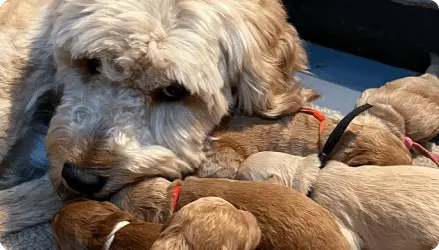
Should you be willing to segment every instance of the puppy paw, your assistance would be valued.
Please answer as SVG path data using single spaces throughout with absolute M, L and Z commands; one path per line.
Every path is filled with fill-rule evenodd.
M 198 170 L 197 175 L 198 177 L 205 178 L 220 178 L 233 179 L 237 176 L 236 175 L 238 168 L 232 167 L 225 162 L 217 162 L 207 161 L 203 163 L 202 163 Z

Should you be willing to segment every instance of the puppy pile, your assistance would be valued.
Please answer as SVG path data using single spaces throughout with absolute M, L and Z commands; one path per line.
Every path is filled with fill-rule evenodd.
M 150 249 L 249 250 L 253 249 L 306 250 L 430 250 L 439 245 L 439 169 L 411 165 L 414 150 L 439 164 L 439 157 L 428 150 L 429 142 L 439 134 L 439 57 L 432 52 L 432 63 L 424 75 L 396 80 L 376 89 L 366 90 L 359 99 L 356 108 L 342 120 L 331 119 L 307 106 L 321 95 L 300 85 L 295 73 L 307 71 L 307 57 L 296 29 L 287 22 L 286 12 L 279 0 L 120 0 L 8 0 L 0 9 L 0 80 L 4 90 L 0 98 L 0 117 L 9 122 L 0 123 L 1 139 L 0 156 L 3 163 L 16 141 L 24 139 L 40 102 L 48 95 L 56 108 L 46 140 L 50 169 L 48 174 L 38 179 L 0 192 L 0 234 L 6 234 L 50 220 L 57 247 L 62 250 L 98 249 L 111 250 Z

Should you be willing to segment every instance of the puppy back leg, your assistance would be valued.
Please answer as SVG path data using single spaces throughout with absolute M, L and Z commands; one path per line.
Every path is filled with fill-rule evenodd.
M 12 188 L 0 191 L 0 236 L 10 233 L 19 231 L 25 228 L 50 221 L 55 214 L 59 211 L 62 205 L 62 201 L 55 191 L 48 175 L 47 175 L 35 180 L 21 184 Z
M 216 152 L 210 154 L 205 161 L 201 164 L 197 173 L 197 177 L 208 178 L 223 178 L 234 179 L 240 165 L 244 160 L 242 156 L 232 148 L 225 148 L 220 151 Z

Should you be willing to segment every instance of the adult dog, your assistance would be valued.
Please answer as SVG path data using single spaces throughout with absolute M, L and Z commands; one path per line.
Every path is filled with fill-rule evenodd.
M 32 117 L 39 98 L 49 91 L 62 90 L 62 97 L 50 125 L 46 143 L 50 165 L 50 175 L 0 193 L 0 232 L 9 232 L 49 220 L 60 206 L 58 195 L 64 199 L 79 195 L 95 199 L 105 199 L 125 185 L 144 177 L 159 176 L 174 179 L 193 172 L 205 156 L 202 150 L 206 136 L 230 110 L 272 118 L 297 112 L 305 103 L 319 97 L 313 90 L 301 88 L 292 72 L 306 70 L 307 58 L 296 30 L 286 20 L 286 14 L 280 1 L 264 0 L 219 1 L 199 0 L 133 0 L 121 1 L 99 0 L 66 0 L 40 1 L 36 4 L 26 0 L 10 0 L 2 6 L 0 18 L 15 21 L 1 22 L 0 49 L 0 81 L 5 92 L 0 97 L 2 119 L 10 123 L 0 123 L 0 132 L 5 141 L 0 149 L 0 156 L 4 156 L 26 127 L 26 117 Z M 29 16 L 23 16 L 15 10 L 17 6 L 24 6 Z

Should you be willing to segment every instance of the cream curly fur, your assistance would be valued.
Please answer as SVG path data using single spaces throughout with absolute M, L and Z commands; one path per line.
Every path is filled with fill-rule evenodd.
M 439 205 L 439 170 L 430 168 L 417 166 L 369 166 L 351 167 L 343 163 L 335 161 L 329 161 L 324 169 L 319 170 L 320 162 L 316 154 L 306 157 L 294 156 L 289 154 L 267 151 L 252 155 L 243 163 L 238 173 L 239 179 L 259 181 L 271 180 L 273 182 L 291 187 L 305 194 L 332 213 L 337 219 L 343 233 L 350 243 L 353 249 L 388 250 L 396 250 L 433 249 L 439 243 L 439 215 L 436 210 Z
M 150 176 L 161 176 L 174 179 L 193 172 L 205 157 L 202 147 L 207 135 L 233 107 L 237 112 L 272 117 L 294 113 L 317 95 L 314 91 L 302 88 L 292 73 L 307 69 L 307 58 L 296 30 L 286 20 L 286 14 L 280 2 L 271 0 L 212 1 L 208 0 L 130 0 L 122 1 L 100 0 L 54 0 L 47 6 L 48 1 L 9 0 L 1 9 L 0 21 L 12 17 L 13 22 L 1 23 L 0 46 L 0 81 L 3 85 L 0 114 L 9 124 L 0 126 L 0 138 L 7 138 L 0 149 L 0 157 L 4 156 L 11 145 L 26 127 L 26 118 L 34 111 L 38 98 L 49 90 L 62 90 L 63 95 L 50 126 L 46 142 L 50 164 L 50 176 L 57 192 L 65 199 L 77 193 L 66 186 L 61 174 L 64 163 L 71 162 L 81 169 L 108 178 L 103 188 L 91 198 L 104 199 L 128 183 Z M 0 225 L 8 232 L 8 223 L 23 219 L 24 211 L 37 211 L 31 206 L 38 200 L 50 200 L 55 201 L 59 198 L 42 193 L 22 201 L 11 201 L 22 204 L 15 214 L 9 214 L 8 222 L 0 221 Z M 183 86 L 189 93 L 177 102 L 164 102 L 157 99 L 156 92 L 172 84 Z M 96 73 L 87 66 L 87 60 L 96 60 Z M 19 15 L 9 4 L 27 7 Z M 28 222 L 34 224 L 46 221 L 46 216 Z M 42 177 L 41 182 L 49 180 Z M 0 203 L 3 196 L 0 191 Z

